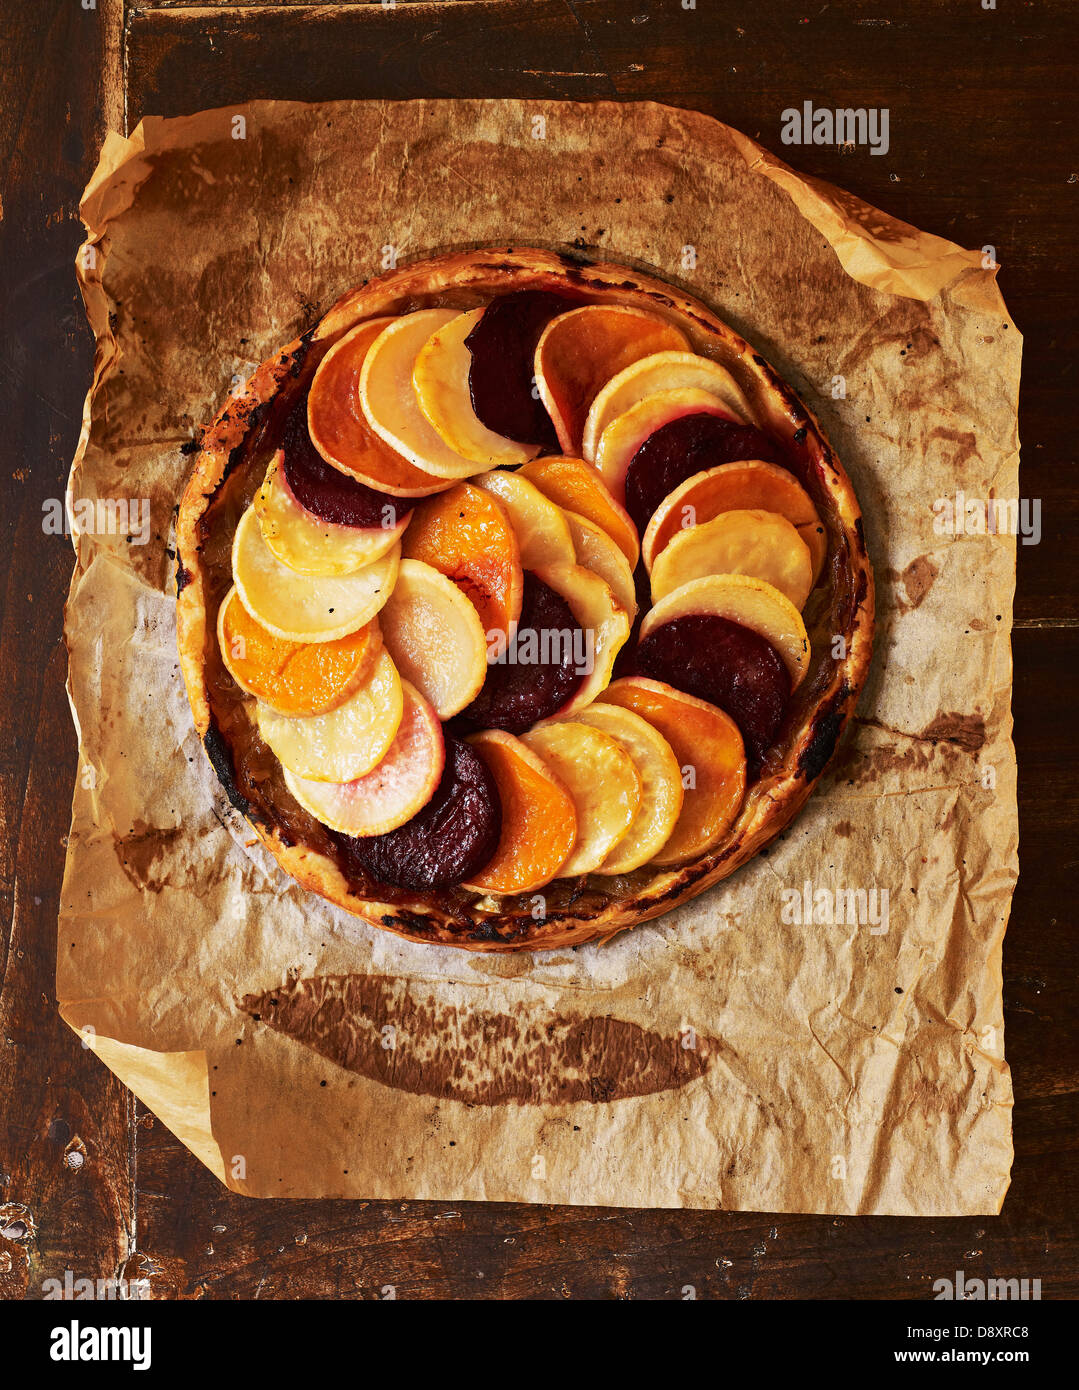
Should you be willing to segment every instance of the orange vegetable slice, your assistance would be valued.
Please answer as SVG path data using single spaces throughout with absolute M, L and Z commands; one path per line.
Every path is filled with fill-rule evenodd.
M 497 851 L 481 873 L 465 886 L 471 890 L 497 894 L 526 893 L 542 887 L 556 877 L 574 847 L 577 834 L 577 819 L 573 799 L 565 786 L 538 755 L 511 734 L 493 730 L 474 735 L 469 739 L 495 779 L 502 807 L 502 829 Z
M 361 407 L 359 389 L 361 373 L 370 345 L 394 319 L 384 316 L 359 324 L 330 349 L 314 374 L 308 400 L 308 430 L 316 449 L 329 463 L 372 488 L 395 496 L 412 497 L 429 495 L 447 489 L 452 482 L 428 474 L 403 457 L 372 430 Z
M 640 715 L 658 731 L 671 747 L 682 771 L 683 804 L 672 834 L 651 862 L 659 866 L 674 865 L 701 856 L 720 842 L 738 815 L 745 794 L 746 766 L 743 742 L 737 726 L 727 714 L 711 704 L 677 690 L 666 683 L 643 677 L 626 677 L 613 682 L 604 694 L 604 703 L 622 706 Z
M 355 632 L 334 641 L 306 643 L 276 637 L 248 614 L 233 586 L 220 606 L 217 626 L 219 647 L 226 669 L 242 690 L 287 716 L 319 715 L 339 706 L 364 683 L 373 668 L 382 645 L 378 622 L 373 620 Z
M 539 339 L 534 357 L 536 384 L 540 397 L 553 422 L 562 448 L 567 454 L 578 454 L 589 408 L 598 392 L 606 383 L 638 359 L 669 350 L 687 350 L 690 346 L 683 332 L 658 314 L 625 305 L 586 305 L 553 318 Z
M 402 555 L 406 558 L 421 561 L 454 581 L 476 607 L 485 633 L 511 634 L 520 616 L 523 593 L 523 575 L 518 541 L 506 509 L 499 498 L 471 484 L 463 483 L 417 506 L 403 540 Z
M 635 568 L 640 552 L 639 537 L 634 523 L 626 510 L 614 498 L 595 469 L 580 459 L 561 456 L 550 456 L 528 462 L 518 470 L 518 475 L 527 479 L 552 502 L 596 524 L 610 536 L 625 556 L 631 568 Z

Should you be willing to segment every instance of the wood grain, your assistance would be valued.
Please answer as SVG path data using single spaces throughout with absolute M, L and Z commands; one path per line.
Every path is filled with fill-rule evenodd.
M 0 1295 L 41 1297 L 41 1281 L 70 1269 L 76 1277 L 112 1277 L 126 1258 L 133 1225 L 133 1150 L 129 1134 L 135 1099 L 89 1054 L 59 1018 L 54 1001 L 55 930 L 77 746 L 65 694 L 66 658 L 62 642 L 62 606 L 73 564 L 69 540 L 42 532 L 42 503 L 63 496 L 93 354 L 74 281 L 73 261 L 80 234 L 76 207 L 103 130 L 104 106 L 100 80 L 107 36 L 98 16 L 64 0 L 41 0 L 6 13 L 0 60 L 5 76 L 0 124 L 3 355 L 0 394 L 5 443 L 0 481 L 0 538 L 5 570 L 0 621 L 0 909 L 3 921 L 0 943 L 0 1234 Z M 63 82 L 39 79 L 48 72 L 65 75 Z
M 1079 661 L 1079 611 L 1072 554 L 1079 508 L 1070 413 L 1079 308 L 1074 262 L 1074 199 L 1079 196 L 1079 149 L 1072 115 L 1079 12 L 1064 2 L 989 10 L 917 0 L 887 8 L 865 0 L 808 9 L 796 0 L 682 7 L 648 0 L 457 0 L 348 5 L 127 4 L 105 0 L 91 13 L 69 0 L 38 0 L 15 9 L 0 40 L 6 78 L 0 101 L 2 192 L 5 453 L 1 521 L 5 573 L 0 612 L 0 889 L 4 926 L 0 965 L 0 1229 L 0 1296 L 39 1296 L 43 1277 L 145 1273 L 158 1297 L 381 1298 L 391 1286 L 399 1298 L 679 1298 L 690 1284 L 699 1297 L 923 1298 L 942 1274 L 1041 1277 L 1044 1298 L 1079 1295 L 1079 1051 L 1074 994 L 1079 957 L 1070 889 L 1075 878 L 1079 756 L 1072 690 Z M 1026 339 L 1021 417 L 1024 495 L 1043 499 L 1043 542 L 1020 550 L 1015 705 L 1023 868 L 1005 949 L 1006 1043 L 1017 1089 L 1015 1178 L 1001 1218 L 925 1221 L 416 1203 L 254 1202 L 229 1193 L 79 1045 L 57 1017 L 52 999 L 55 925 L 76 748 L 63 690 L 62 605 L 72 561 L 67 541 L 41 534 L 41 501 L 62 494 L 92 357 L 71 268 L 80 233 L 75 210 L 106 124 L 271 96 L 310 99 L 422 96 L 655 99 L 703 110 L 755 135 L 802 170 L 840 184 L 912 223 L 971 246 L 995 246 L 1007 303 Z M 817 105 L 889 107 L 892 144 L 887 156 L 779 144 L 781 110 L 809 98 Z

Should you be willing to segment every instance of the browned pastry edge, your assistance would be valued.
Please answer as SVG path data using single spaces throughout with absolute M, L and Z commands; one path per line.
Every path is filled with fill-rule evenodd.
M 343 296 L 313 329 L 281 350 L 234 390 L 206 431 L 177 517 L 178 640 L 181 665 L 197 730 L 225 789 L 283 868 L 303 886 L 378 926 L 410 939 L 482 951 L 545 950 L 605 938 L 683 903 L 734 872 L 784 829 L 800 808 L 831 757 L 868 673 L 874 622 L 874 582 L 855 493 L 815 418 L 769 364 L 700 302 L 649 274 L 563 252 L 495 247 L 447 254 L 401 267 Z M 296 393 L 332 344 L 362 320 L 440 303 L 470 307 L 493 295 L 527 288 L 564 291 L 584 302 L 620 302 L 661 312 L 686 332 L 695 350 L 724 363 L 746 391 L 763 427 L 790 447 L 829 536 L 823 606 L 807 621 L 814 644 L 810 671 L 794 698 L 783 733 L 724 842 L 700 859 L 669 870 L 643 869 L 617 879 L 557 880 L 546 889 L 546 916 L 533 919 L 531 897 L 497 902 L 457 890 L 426 895 L 393 891 L 395 901 L 382 901 L 388 890 L 365 886 L 318 829 L 297 835 L 295 805 L 281 787 L 266 793 L 269 802 L 255 807 L 237 783 L 236 753 L 252 735 L 239 693 L 233 709 L 209 683 L 206 672 L 217 645 L 204 553 L 220 520 L 213 509 L 228 480 L 259 464 L 261 442 L 281 421 L 280 405 Z M 835 637 L 844 638 L 845 656 L 832 658 Z

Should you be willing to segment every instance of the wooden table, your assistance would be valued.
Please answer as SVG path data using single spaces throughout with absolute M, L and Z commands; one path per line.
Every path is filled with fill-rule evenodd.
M 1079 498 L 1075 470 L 1077 291 L 1075 220 L 1079 167 L 1074 101 L 1079 9 L 1067 2 L 932 0 L 769 0 L 551 0 L 333 5 L 111 0 L 37 0 L 9 8 L 3 35 L 2 145 L 4 364 L 2 376 L 4 589 L 0 645 L 0 806 L 3 913 L 0 1088 L 0 1295 L 40 1297 L 43 1278 L 147 1274 L 157 1297 L 376 1297 L 387 1283 L 402 1297 L 678 1298 L 687 1283 L 702 1297 L 924 1298 L 941 1275 L 1040 1277 L 1045 1299 L 1079 1294 L 1079 1060 L 1075 1000 L 1079 944 L 1072 893 L 1079 811 L 1079 754 L 1072 683 L 1079 653 L 1079 596 L 1074 580 Z M 301 99 L 491 96 L 653 99 L 706 111 L 758 138 L 800 169 L 838 183 L 906 220 L 968 246 L 995 246 L 1007 303 L 1025 338 L 1022 494 L 1042 499 L 1044 539 L 1020 550 L 1014 653 L 1023 866 L 1005 949 L 1006 1042 L 1016 1089 L 1014 1182 L 1001 1217 L 929 1221 L 427 1203 L 259 1202 L 228 1193 L 78 1042 L 54 1011 L 55 922 L 77 746 L 65 698 L 62 608 L 73 559 L 66 540 L 42 533 L 42 501 L 62 496 L 93 356 L 71 265 L 81 234 L 76 207 L 107 125 L 130 130 L 144 113 L 171 115 L 267 96 Z M 781 111 L 809 99 L 817 106 L 890 108 L 889 153 L 780 146 Z

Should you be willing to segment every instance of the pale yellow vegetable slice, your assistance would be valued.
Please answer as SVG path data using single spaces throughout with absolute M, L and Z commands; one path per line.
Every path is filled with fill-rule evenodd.
M 576 554 L 577 563 L 598 575 L 609 585 L 617 600 L 626 610 L 632 620 L 636 613 L 637 606 L 633 572 L 626 557 L 608 533 L 594 522 L 570 511 L 564 510 L 563 514 L 568 523 Z
M 520 741 L 537 754 L 563 783 L 573 799 L 577 817 L 577 837 L 574 847 L 558 872 L 561 878 L 592 872 L 599 867 L 629 831 L 641 802 L 641 781 L 631 757 L 614 737 L 574 720 L 540 725 L 520 736 Z
M 365 775 L 380 762 L 392 744 L 402 719 L 403 701 L 401 681 L 391 656 L 382 650 L 367 681 L 341 705 L 325 714 L 297 717 L 283 715 L 261 702 L 256 705 L 259 733 L 283 766 L 300 778 L 321 782 L 345 783 Z
M 393 527 L 360 528 L 332 523 L 315 516 L 299 503 L 288 484 L 282 467 L 283 451 L 279 451 L 272 460 L 253 504 L 266 545 L 281 563 L 297 573 L 312 576 L 340 576 L 353 573 L 378 559 L 393 547 L 405 530 L 409 519 L 407 511 Z
M 441 779 L 445 761 L 443 730 L 433 709 L 408 682 L 403 682 L 403 713 L 393 741 L 383 758 L 367 774 L 346 783 L 329 783 L 300 778 L 285 768 L 284 779 L 291 793 L 307 811 L 330 828 L 357 838 L 384 834 L 406 823 L 430 801 Z
M 443 720 L 459 712 L 475 698 L 483 684 L 488 666 L 485 634 L 476 607 L 455 583 L 422 561 L 404 559 L 401 563 L 393 594 L 380 615 L 381 638 L 403 677 L 414 684 Z
M 500 500 L 508 515 L 518 542 L 521 563 L 524 568 L 535 570 L 544 565 L 575 563 L 575 551 L 570 529 L 561 509 L 553 503 L 531 482 L 515 473 L 495 471 L 473 479 L 475 484 Z
M 665 351 L 640 359 L 626 368 L 605 385 L 593 401 L 588 413 L 582 439 L 582 452 L 585 459 L 592 462 L 603 430 L 615 419 L 647 396 L 678 389 L 699 389 L 713 395 L 739 420 L 749 422 L 752 418 L 751 408 L 742 390 L 728 370 L 712 360 L 691 352 Z
M 375 617 L 389 597 L 397 577 L 400 550 L 399 542 L 374 562 L 346 576 L 304 576 L 282 564 L 266 544 L 253 506 L 244 513 L 235 532 L 232 553 L 233 576 L 239 598 L 251 616 L 277 637 L 298 641 L 330 641 L 350 634 Z
M 684 796 L 681 770 L 671 745 L 647 720 L 627 708 L 598 701 L 572 718 L 614 737 L 631 757 L 641 781 L 641 803 L 629 830 L 596 870 L 603 874 L 628 873 L 649 861 L 662 850 L 675 828 L 682 808 Z
M 564 598 L 583 632 L 591 653 L 590 666 L 576 692 L 558 714 L 565 716 L 589 705 L 609 683 L 617 654 L 629 637 L 631 625 L 629 613 L 618 601 L 609 585 L 597 575 L 581 566 L 574 564 L 542 567 L 534 570 L 539 579 Z
M 641 543 L 641 558 L 650 573 L 657 557 L 674 535 L 692 525 L 704 523 L 729 510 L 758 509 L 781 514 L 797 528 L 820 527 L 820 519 L 809 496 L 789 471 L 773 463 L 757 460 L 741 460 L 707 469 L 687 479 L 664 498 L 650 520 Z M 819 542 L 823 553 L 825 541 L 822 527 Z M 812 552 L 814 543 L 803 533 Z
M 482 469 L 519 464 L 534 457 L 541 446 L 517 443 L 487 428 L 476 415 L 472 405 L 469 384 L 471 354 L 464 342 L 485 311 L 482 307 L 458 315 L 436 329 L 420 349 L 413 368 L 413 386 L 422 413 L 447 446 Z
M 657 557 L 650 577 L 653 603 L 688 581 L 714 574 L 742 574 L 762 579 L 781 591 L 801 611 L 813 585 L 813 567 L 809 549 L 796 527 L 778 514 L 754 509 L 725 511 L 712 520 L 677 533 Z
M 687 582 L 671 592 L 653 606 L 642 622 L 640 632 L 642 641 L 661 625 L 687 615 L 702 614 L 719 616 L 755 631 L 773 646 L 784 662 L 791 677 L 792 691 L 800 684 L 808 669 L 810 658 L 810 643 L 799 612 L 779 590 L 762 580 L 742 575 L 706 576 Z
M 359 391 L 362 410 L 372 430 L 411 464 L 436 478 L 457 479 L 468 477 L 478 469 L 475 461 L 465 457 L 449 446 L 424 415 L 413 384 L 413 371 L 420 351 L 433 333 L 458 315 L 456 310 L 434 308 L 414 312 L 396 319 L 383 330 L 368 349 L 361 371 Z

